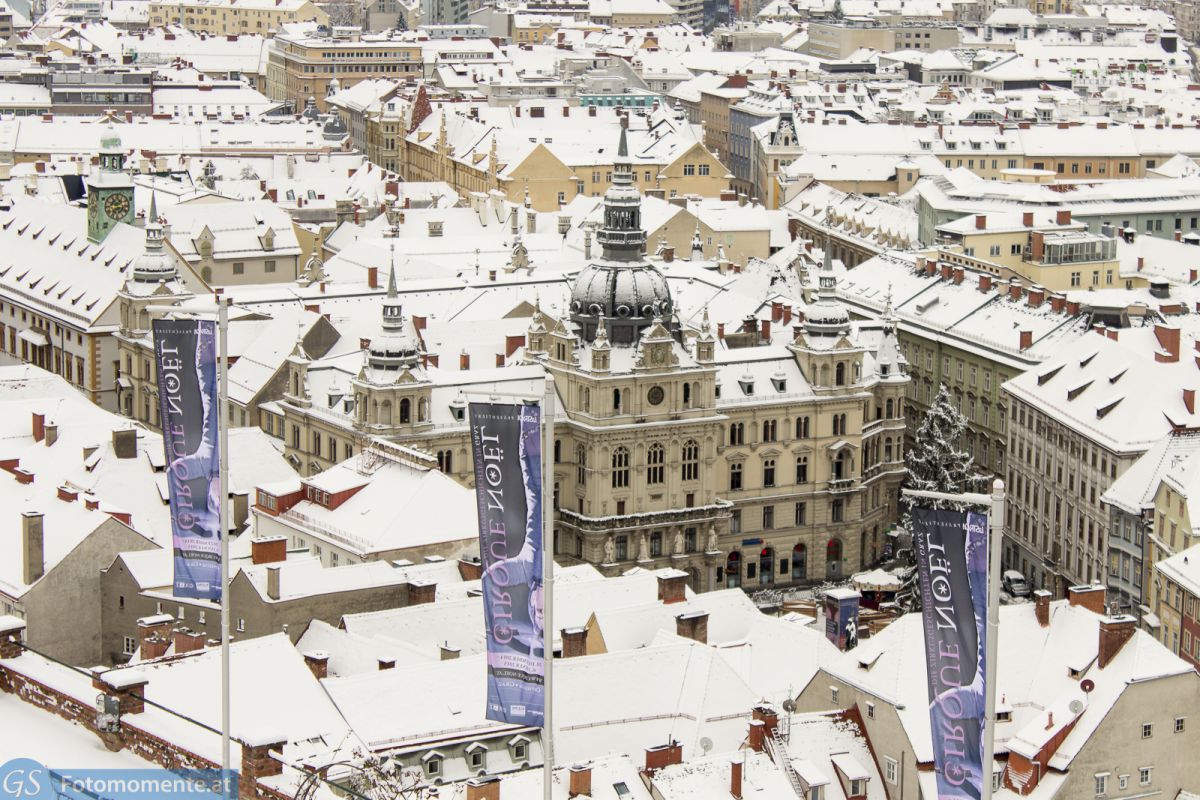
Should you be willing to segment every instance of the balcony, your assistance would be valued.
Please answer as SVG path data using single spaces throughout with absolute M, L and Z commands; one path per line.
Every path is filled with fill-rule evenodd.
M 828 489 L 831 494 L 840 494 L 854 491 L 856 484 L 856 479 L 852 478 L 847 478 L 843 479 L 830 479 L 828 482 Z

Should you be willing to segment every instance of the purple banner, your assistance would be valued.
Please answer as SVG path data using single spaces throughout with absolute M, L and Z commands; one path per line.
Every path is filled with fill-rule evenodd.
M 221 597 L 220 573 L 219 472 L 217 369 L 215 322 L 196 320 L 154 320 L 153 329 L 158 375 L 160 415 L 166 459 L 174 554 L 174 596 L 219 601 Z
M 543 567 L 541 411 L 537 406 L 473 403 L 469 406 L 480 533 L 480 551 L 483 569 L 482 583 L 486 630 L 488 677 L 486 717 L 492 720 L 518 725 L 541 726 L 544 720 Z
M 979 799 L 983 796 L 983 780 L 990 780 L 992 757 L 983 753 L 985 712 L 985 658 L 988 560 L 987 517 L 980 513 L 912 508 L 912 516 L 922 600 L 932 739 L 939 800 Z

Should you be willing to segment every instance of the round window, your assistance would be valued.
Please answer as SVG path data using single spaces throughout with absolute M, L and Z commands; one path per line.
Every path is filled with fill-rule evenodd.
M 664 389 L 660 386 L 652 386 L 648 392 L 647 399 L 650 404 L 656 406 L 662 403 L 664 399 Z

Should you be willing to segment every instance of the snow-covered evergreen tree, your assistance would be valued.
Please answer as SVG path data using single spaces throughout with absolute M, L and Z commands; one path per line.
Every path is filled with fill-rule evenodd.
M 959 448 L 958 443 L 967 427 L 967 419 L 953 404 L 949 391 L 943 383 L 939 389 L 915 437 L 915 444 L 905 453 L 907 474 L 904 488 L 950 493 L 977 492 L 986 478 L 975 469 L 973 457 L 967 452 Z M 897 554 L 905 570 L 902 574 L 903 584 L 897 595 L 897 602 L 907 611 L 919 610 L 921 601 L 914 552 L 909 534 L 909 545 Z M 900 525 L 906 531 L 911 531 L 910 516 L 906 510 Z M 940 505 L 937 501 L 926 501 L 935 506 Z

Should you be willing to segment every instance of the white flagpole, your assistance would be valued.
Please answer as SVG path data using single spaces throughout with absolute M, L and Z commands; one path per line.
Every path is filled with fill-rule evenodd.
M 551 800 L 554 763 L 553 722 L 553 640 L 554 634 L 553 611 L 554 561 L 553 509 L 554 497 L 553 462 L 555 398 L 554 380 L 552 375 L 547 374 L 545 380 L 545 392 L 542 405 L 542 517 L 543 599 L 544 697 L 544 717 L 542 734 L 543 746 L 543 770 L 544 800 Z
M 231 772 L 231 745 L 230 660 L 229 643 L 230 631 L 229 584 L 228 499 L 229 494 L 228 461 L 228 300 L 218 296 L 218 326 L 219 346 L 218 363 L 219 385 L 218 395 L 219 479 L 219 498 L 221 609 L 221 644 L 220 648 L 221 666 L 221 762 L 223 791 L 228 791 Z
M 982 766 L 985 771 L 982 800 L 991 800 L 993 793 L 993 771 L 995 743 L 999 611 L 999 599 L 1001 584 L 1002 538 L 1004 528 L 1006 495 L 1004 481 L 997 477 L 993 483 L 988 526 L 989 548 L 988 610 L 986 641 L 985 682 L 986 689 L 985 698 L 984 762 Z

